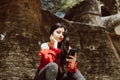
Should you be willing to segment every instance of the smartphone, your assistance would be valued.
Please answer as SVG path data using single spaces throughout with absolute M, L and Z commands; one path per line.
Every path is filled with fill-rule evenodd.
M 68 56 L 72 55 L 70 56 L 75 56 L 76 51 L 77 53 L 76 49 L 70 49 L 69 54 L 68 52 L 67 58 L 71 58 Z

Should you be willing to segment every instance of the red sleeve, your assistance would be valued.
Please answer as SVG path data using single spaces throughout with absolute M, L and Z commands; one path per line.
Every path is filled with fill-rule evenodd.
M 70 63 L 69 61 L 67 67 L 68 72 L 73 73 L 77 71 L 77 62 L 74 63 L 74 68 L 72 69 L 71 70 Z
M 41 59 L 46 62 L 53 62 L 56 58 L 57 54 L 60 53 L 60 49 L 50 48 L 52 49 L 46 49 L 42 50 L 39 52 L 39 56 L 41 56 Z

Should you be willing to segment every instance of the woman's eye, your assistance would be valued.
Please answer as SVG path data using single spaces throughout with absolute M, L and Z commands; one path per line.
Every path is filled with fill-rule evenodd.
M 56 31 L 57 34 L 61 34 L 64 35 L 64 32 L 60 31 Z
M 62 32 L 58 31 L 56 32 L 59 34 Z

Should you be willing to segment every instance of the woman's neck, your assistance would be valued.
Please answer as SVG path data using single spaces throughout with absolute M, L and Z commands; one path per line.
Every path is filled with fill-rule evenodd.
M 52 47 L 56 48 L 58 47 L 58 43 L 55 43 L 50 41 L 49 43 L 48 41 L 48 44 L 50 47 L 54 46 Z

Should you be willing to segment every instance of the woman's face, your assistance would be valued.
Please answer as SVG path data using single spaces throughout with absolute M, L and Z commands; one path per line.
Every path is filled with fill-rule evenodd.
M 54 34 L 52 34 L 55 39 L 59 42 L 61 42 L 64 38 L 64 32 L 65 32 L 64 28 L 58 28 L 52 33 Z

